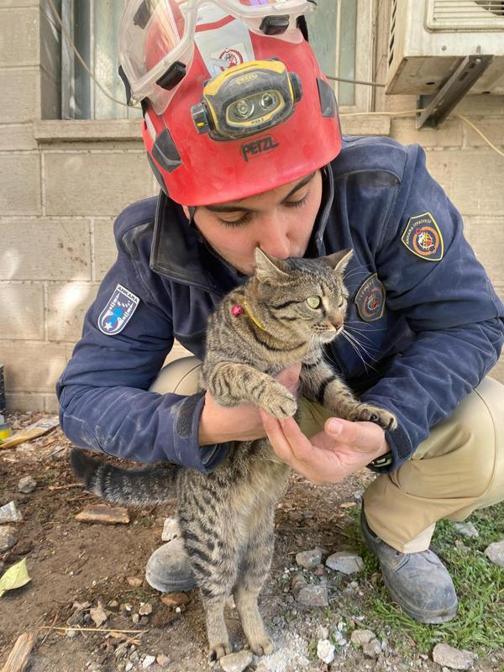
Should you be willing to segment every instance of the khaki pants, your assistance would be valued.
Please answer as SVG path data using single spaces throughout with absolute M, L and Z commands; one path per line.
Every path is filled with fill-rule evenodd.
M 395 549 L 405 553 L 420 552 L 428 548 L 437 521 L 446 518 L 457 521 L 466 519 L 474 510 L 495 504 L 504 499 L 504 386 L 490 378 L 486 378 L 457 408 L 451 416 L 434 428 L 428 438 L 418 447 L 413 456 L 394 473 L 378 476 L 367 489 L 364 495 L 366 518 L 372 530 Z M 191 394 L 196 391 L 199 366 L 199 361 L 192 357 L 178 360 L 164 367 L 151 389 L 158 392 L 175 392 L 181 394 Z M 320 430 L 328 414 L 318 405 L 308 402 L 303 404 L 301 427 L 309 437 Z

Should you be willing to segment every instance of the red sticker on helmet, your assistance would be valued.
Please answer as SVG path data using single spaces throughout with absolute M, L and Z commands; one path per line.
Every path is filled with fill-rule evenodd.
M 429 211 L 420 215 L 417 215 L 410 218 L 402 235 L 401 240 L 408 250 L 417 256 L 428 261 L 440 261 L 444 255 L 444 241 L 440 230 L 433 216 Z

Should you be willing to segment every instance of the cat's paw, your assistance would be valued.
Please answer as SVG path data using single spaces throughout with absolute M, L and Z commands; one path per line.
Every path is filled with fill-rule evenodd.
M 223 657 L 231 653 L 232 653 L 232 648 L 228 640 L 227 642 L 223 642 L 214 644 L 210 647 L 209 654 L 209 661 L 212 662 L 218 660 Z
M 271 654 L 274 650 L 274 646 L 272 641 L 266 634 L 254 641 L 249 641 L 249 645 L 253 653 L 258 656 L 267 655 Z
M 375 406 L 368 404 L 360 404 L 355 413 L 351 419 L 355 421 L 368 421 L 376 423 L 386 430 L 393 430 L 397 428 L 397 418 L 390 412 Z
M 297 400 L 284 386 L 275 382 L 261 398 L 261 406 L 271 415 L 276 418 L 281 419 L 291 417 L 296 413 L 297 407 Z

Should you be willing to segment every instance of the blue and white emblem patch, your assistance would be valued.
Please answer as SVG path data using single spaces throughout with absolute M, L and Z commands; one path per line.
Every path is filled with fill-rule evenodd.
M 110 335 L 115 335 L 121 332 L 131 318 L 141 299 L 118 283 L 110 299 L 98 318 L 98 327 L 103 334 Z

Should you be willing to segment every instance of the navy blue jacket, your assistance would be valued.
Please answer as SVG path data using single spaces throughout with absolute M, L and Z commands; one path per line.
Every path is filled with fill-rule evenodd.
M 409 458 L 434 425 L 450 414 L 498 360 L 504 336 L 504 307 L 463 235 L 462 218 L 439 185 L 427 174 L 424 152 L 417 146 L 404 147 L 387 138 L 347 138 L 342 152 L 323 172 L 323 198 L 306 256 L 314 257 L 350 247 L 355 253 L 345 275 L 350 294 L 347 325 L 359 346 L 340 337 L 327 348 L 327 356 L 361 398 L 396 413 L 400 427 L 386 436 L 394 456 L 392 470 Z M 162 395 L 148 391 L 176 339 L 198 357 L 203 358 L 206 318 L 223 295 L 245 279 L 211 249 L 185 217 L 181 207 L 162 194 L 133 204 L 121 213 L 114 226 L 118 255 L 85 319 L 83 334 L 57 386 L 61 407 L 61 424 L 66 435 L 79 446 L 142 462 L 172 461 L 207 473 L 224 458 L 230 445 L 198 446 L 199 419 L 203 405 L 203 394 L 185 397 L 174 394 Z M 118 294 L 118 285 L 126 290 Z

